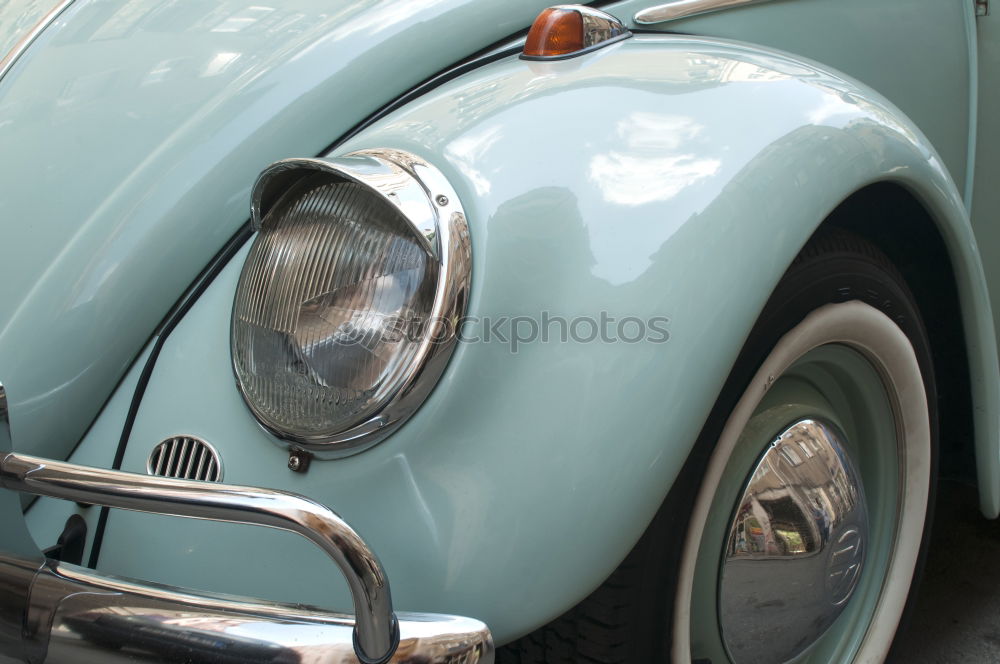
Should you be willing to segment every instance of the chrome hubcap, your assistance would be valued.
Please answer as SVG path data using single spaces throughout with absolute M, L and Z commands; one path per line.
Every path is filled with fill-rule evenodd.
M 817 641 L 846 607 L 861 575 L 869 536 L 867 507 L 859 475 L 844 446 L 842 434 L 830 424 L 806 418 L 791 425 L 772 442 L 750 476 L 733 514 L 719 581 L 719 619 L 726 648 L 734 664 L 773 664 L 791 661 Z

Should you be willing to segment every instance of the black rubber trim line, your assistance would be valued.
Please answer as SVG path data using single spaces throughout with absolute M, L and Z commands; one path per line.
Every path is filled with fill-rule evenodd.
M 337 147 L 387 115 L 440 86 L 464 74 L 496 61 L 519 54 L 523 49 L 523 44 L 518 43 L 498 51 L 497 49 L 506 43 L 524 39 L 528 31 L 529 27 L 511 34 L 495 42 L 466 58 L 431 76 L 369 115 L 324 149 L 319 156 L 329 154 Z M 618 2 L 621 0 L 602 0 L 583 4 L 598 9 Z M 663 34 L 658 31 L 631 30 L 637 34 L 644 32 Z
M 112 466 L 116 470 L 120 470 L 127 445 L 141 401 L 155 366 L 159 354 L 169 334 L 235 254 L 253 234 L 248 220 L 217 254 L 167 315 L 154 333 L 153 346 L 144 366 L 131 401 Z M 462 61 L 432 76 L 374 112 L 322 150 L 317 156 L 322 157 L 386 115 L 445 83 L 482 66 L 519 53 L 523 47 L 519 44 L 497 51 L 500 45 L 525 37 L 528 31 L 524 29 L 497 41 Z M 95 533 L 88 566 L 95 570 L 98 562 L 110 508 L 102 507 Z M 618 0 L 602 0 L 586 4 L 594 8 L 612 4 Z M 125 376 L 118 383 L 124 382 Z
M 112 464 L 113 469 L 120 470 L 136 416 L 146 388 L 151 378 L 157 359 L 168 336 L 201 295 L 207 289 L 233 256 L 253 234 L 248 220 L 216 255 L 165 317 L 154 332 L 152 349 L 145 363 L 134 392 Z M 474 56 L 462 63 L 432 77 L 375 112 L 323 150 L 316 156 L 323 156 L 385 115 L 445 82 L 483 65 L 519 52 L 521 47 L 517 46 L 485 56 Z M 94 570 L 98 563 L 110 509 L 101 506 L 88 564 Z M 502 41 L 514 39 L 515 35 Z
M 169 312 L 154 332 L 152 348 L 145 363 L 134 392 L 112 464 L 112 469 L 120 470 L 128 442 L 139 408 L 159 355 L 168 336 L 236 253 L 252 235 L 249 222 L 245 222 L 233 236 L 214 257 Z M 109 513 L 109 507 L 102 507 L 96 528 L 88 566 L 95 570 L 98 562 Z
M 137 413 L 162 348 L 168 336 L 235 254 L 253 234 L 248 220 L 216 255 L 165 317 L 153 334 L 153 345 L 137 383 L 123 427 L 112 465 L 113 469 L 120 470 Z M 474 56 L 462 63 L 434 76 L 375 112 L 323 150 L 316 156 L 323 156 L 386 114 L 447 81 L 490 62 L 512 55 L 520 51 L 521 47 L 517 46 L 485 56 Z M 106 507 L 101 507 L 88 563 L 89 568 L 96 569 L 99 559 L 110 510 Z M 502 41 L 514 39 L 515 35 Z M 125 380 L 124 375 L 119 384 Z
M 527 30 L 522 30 L 499 41 L 459 64 L 433 76 L 367 117 L 319 153 L 316 157 L 322 157 L 381 118 L 416 98 L 449 81 L 465 73 L 508 56 L 517 54 L 523 48 L 518 45 L 484 56 L 501 44 L 526 36 Z M 631 33 L 637 35 L 649 34 L 654 35 L 675 34 L 684 36 L 689 33 L 639 28 L 631 28 Z M 600 2 L 592 2 L 588 6 L 598 8 L 617 2 L 620 0 L 607 0 Z M 128 375 L 126 371 L 116 384 L 111 393 L 115 394 Z M 73 448 L 68 456 L 72 455 L 89 433 L 90 427 Z M 105 401 L 91 425 L 97 421 L 107 404 Z M 165 318 L 158 330 L 163 328 L 167 322 Z M 30 499 L 33 503 L 39 496 L 31 496 Z M 246 229 L 242 228 L 236 234 L 242 233 Z
M 483 55 L 476 55 L 425 80 L 365 118 L 322 151 L 320 156 L 330 153 L 337 147 L 387 115 L 444 84 L 464 74 L 496 61 L 518 54 L 524 47 L 518 44 L 505 49 Z M 497 42 L 500 44 L 526 36 L 526 31 L 522 31 Z M 485 50 L 491 51 L 498 46 L 494 45 Z

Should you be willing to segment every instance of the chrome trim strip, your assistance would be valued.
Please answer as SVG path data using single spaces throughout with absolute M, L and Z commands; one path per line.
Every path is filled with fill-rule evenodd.
M 359 183 L 375 192 L 396 208 L 413 229 L 427 251 L 440 265 L 433 307 L 427 319 L 434 326 L 427 329 L 415 357 L 381 408 L 365 421 L 331 435 L 313 438 L 300 438 L 270 426 L 266 417 L 247 395 L 241 383 L 231 340 L 231 359 L 237 385 L 244 401 L 264 429 L 275 436 L 279 445 L 308 451 L 323 459 L 339 458 L 358 453 L 381 441 L 395 430 L 418 409 L 437 383 L 458 341 L 457 331 L 445 328 L 448 323 L 461 320 L 464 315 L 470 289 L 472 261 L 468 222 L 457 193 L 439 170 L 416 155 L 395 149 L 369 149 L 334 157 L 285 159 L 274 163 L 262 172 L 253 187 L 251 199 L 251 225 L 254 231 L 259 230 L 267 213 L 300 178 L 322 172 L 338 179 Z M 238 288 L 244 287 L 242 275 Z
M 675 1 L 643 9 L 636 13 L 633 20 L 638 24 L 643 25 L 655 24 L 746 5 L 759 4 L 771 0 L 675 0 Z
M 328 173 L 339 179 L 356 182 L 373 191 L 395 208 L 410 225 L 426 250 L 439 262 L 447 258 L 442 236 L 453 222 L 449 217 L 458 213 L 464 223 L 465 216 L 455 192 L 446 179 L 439 171 L 417 156 L 400 150 L 375 149 L 358 151 L 331 158 L 290 158 L 275 162 L 262 171 L 254 185 L 251 196 L 251 226 L 254 231 L 259 231 L 264 218 L 280 197 L 303 175 L 319 171 Z
M 41 33 L 51 25 L 74 0 L 62 0 L 35 24 L 12 48 L 0 61 L 0 82 L 15 63 Z
M 51 562 L 37 575 L 31 592 L 32 606 L 25 628 L 25 642 L 36 661 L 113 664 L 138 661 L 149 662 L 233 664 L 237 662 L 322 662 L 332 664 L 367 664 L 356 653 L 353 645 L 354 617 L 311 608 L 220 595 L 198 594 L 173 588 L 102 575 L 81 567 Z M 460 617 L 422 614 L 400 614 L 401 643 L 388 661 L 397 664 L 490 664 L 493 660 L 493 645 L 487 627 L 479 621 Z M 0 579 L 11 573 L 22 576 L 33 571 L 30 567 L 4 566 L 8 562 L 0 555 Z
M 354 601 L 358 655 L 362 660 L 380 662 L 392 655 L 399 641 L 399 626 L 392 608 L 389 585 L 380 562 L 356 532 L 333 511 L 303 496 L 275 490 L 157 477 L 88 467 L 8 452 L 0 461 L 0 487 L 11 490 L 135 511 L 270 527 L 299 534 L 317 545 L 335 562 L 345 576 Z

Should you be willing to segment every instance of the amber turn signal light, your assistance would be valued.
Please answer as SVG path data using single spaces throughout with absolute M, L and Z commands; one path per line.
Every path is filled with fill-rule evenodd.
M 523 52 L 525 56 L 546 57 L 571 54 L 584 48 L 583 21 L 580 13 L 572 9 L 554 7 L 543 10 L 536 19 L 529 30 Z
M 534 21 L 528 33 L 521 58 L 533 60 L 561 59 L 576 56 L 629 37 L 631 34 L 619 20 L 604 12 L 580 5 L 559 5 L 543 10 Z

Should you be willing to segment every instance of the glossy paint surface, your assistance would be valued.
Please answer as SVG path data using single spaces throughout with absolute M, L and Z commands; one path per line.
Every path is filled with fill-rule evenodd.
M 74 2 L 33 44 L 0 83 L 0 153 L 5 161 L 0 196 L 5 221 L 0 251 L 0 375 L 9 389 L 17 448 L 43 456 L 66 457 L 168 309 L 226 240 L 248 217 L 249 189 L 257 173 L 272 161 L 293 155 L 312 157 L 368 114 L 441 69 L 526 26 L 545 3 L 539 0 L 494 3 L 483 0 L 417 0 L 403 3 L 367 0 L 335 3 L 313 0 L 274 3 L 239 0 L 156 3 L 140 0 Z
M 974 17 L 974 3 L 957 0 L 901 0 L 894 2 L 798 0 L 745 7 L 642 27 L 740 39 L 810 58 L 853 76 L 886 97 L 913 121 L 934 147 L 961 194 L 971 217 L 980 249 L 996 324 L 1000 324 L 1000 190 L 1000 105 L 1000 19 L 995 8 L 991 16 Z M 976 451 L 982 510 L 989 516 L 1000 514 L 1000 411 L 990 405 L 989 412 L 977 412 Z M 631 19 L 638 10 L 649 3 L 644 0 L 626 0 L 612 9 L 619 17 Z M 982 375 L 976 381 L 989 383 L 997 373 L 992 364 L 972 369 Z
M 59 0 L 6 0 L 0 7 L 0 61 L 4 60 L 11 51 L 36 25 L 53 7 L 59 4 Z
M 965 17 L 973 11 L 971 0 L 893 0 L 885 3 L 866 0 L 792 0 L 743 6 L 675 21 L 641 26 L 648 29 L 735 39 L 783 50 L 848 74 L 885 96 L 919 127 L 938 153 L 961 193 L 967 191 L 967 154 L 969 138 L 970 84 L 969 31 Z M 650 4 L 649 0 L 626 0 L 612 9 L 621 18 L 631 20 L 638 10 Z
M 871 182 L 890 180 L 913 191 L 939 222 L 957 265 L 979 403 L 996 403 L 996 356 L 981 267 L 959 193 L 933 148 L 896 107 L 862 84 L 774 52 L 714 39 L 638 36 L 579 59 L 550 63 L 506 59 L 457 79 L 372 126 L 338 150 L 384 147 L 408 150 L 429 160 L 450 178 L 468 214 L 475 261 L 469 314 L 482 317 L 526 316 L 670 318 L 667 343 L 525 342 L 513 353 L 509 340 L 460 344 L 439 386 L 417 414 L 393 436 L 357 457 L 313 464 L 307 475 L 288 472 L 287 457 L 249 416 L 233 383 L 228 350 L 230 308 L 245 249 L 225 270 L 168 339 L 138 416 L 123 467 L 139 471 L 156 442 L 177 432 L 200 436 L 214 444 L 225 459 L 227 481 L 295 490 L 333 507 L 369 541 L 385 565 L 399 609 L 457 613 L 485 620 L 502 643 L 562 613 L 599 584 L 635 543 L 675 478 L 760 308 L 785 268 L 821 220 L 847 195 Z M 100 568 L 182 585 L 309 602 L 332 608 L 349 606 L 345 589 L 315 581 L 328 564 L 302 544 L 279 534 L 115 513 L 110 520 Z M 997 436 L 987 419 L 984 436 Z
M 111 468 L 116 448 L 135 389 L 150 349 L 146 347 L 122 381 L 78 446 L 72 451 L 67 460 L 73 463 L 101 468 Z M 84 507 L 74 502 L 45 497 L 36 497 L 24 515 L 28 528 L 38 547 L 44 549 L 55 545 L 67 519 L 74 514 L 78 514 L 87 522 L 87 538 L 84 550 L 83 560 L 88 561 L 101 508 L 93 506 Z

